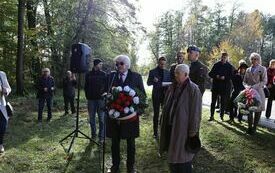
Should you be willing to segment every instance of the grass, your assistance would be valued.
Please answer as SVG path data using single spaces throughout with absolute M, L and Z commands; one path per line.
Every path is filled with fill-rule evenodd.
M 55 98 L 54 104 L 53 119 L 50 123 L 43 122 L 42 129 L 37 123 L 36 101 L 34 97 L 24 98 L 15 98 L 11 101 L 16 109 L 16 113 L 9 123 L 8 131 L 5 140 L 5 154 L 0 157 L 0 172 L 7 173 L 16 173 L 20 172 L 33 173 L 95 173 L 100 172 L 100 162 L 102 154 L 99 147 L 85 139 L 81 139 L 77 138 L 72 148 L 73 154 L 67 155 L 59 142 L 63 138 L 74 129 L 75 119 L 71 116 L 62 116 L 63 100 L 60 95 Z M 271 173 L 275 172 L 275 132 L 264 128 L 259 128 L 258 133 L 252 137 L 245 134 L 247 123 L 237 123 L 232 125 L 221 121 L 208 122 L 209 110 L 204 109 L 201 125 L 201 138 L 203 147 L 194 160 L 194 173 L 201 173 Z M 152 139 L 152 109 L 150 106 L 141 120 L 141 136 L 136 139 L 136 146 L 137 150 L 136 159 L 136 165 L 140 173 L 162 173 L 169 172 L 165 156 L 160 159 L 157 152 L 158 144 Z M 81 109 L 80 114 L 80 129 L 86 134 L 90 135 L 90 130 L 87 118 L 86 103 L 82 92 L 80 105 Z M 106 166 L 111 166 L 110 143 L 109 138 L 106 145 Z M 123 161 L 121 167 L 123 172 L 125 172 L 126 159 L 125 142 L 123 140 L 121 150 Z M 70 140 L 64 141 L 64 146 L 68 147 Z

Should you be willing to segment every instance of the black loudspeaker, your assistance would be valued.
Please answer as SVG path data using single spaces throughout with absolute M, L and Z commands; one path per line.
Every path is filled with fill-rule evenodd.
M 76 43 L 78 44 L 73 44 L 71 48 L 72 54 L 71 59 L 70 68 L 73 73 L 84 73 L 88 71 L 89 69 L 89 61 L 90 57 L 91 49 L 87 44 L 81 43 Z

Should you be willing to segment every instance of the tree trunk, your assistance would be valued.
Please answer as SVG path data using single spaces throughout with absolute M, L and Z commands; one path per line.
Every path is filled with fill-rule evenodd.
M 18 0 L 19 4 L 18 5 L 18 35 L 17 52 L 16 71 L 16 83 L 17 89 L 16 91 L 17 95 L 23 95 L 24 89 L 23 75 L 24 67 L 24 28 L 24 22 L 25 4 L 25 0 Z
M 52 28 L 52 24 L 51 20 L 50 9 L 48 4 L 48 0 L 43 0 L 43 4 L 44 8 L 45 18 L 47 26 L 47 34 L 50 39 L 51 60 L 52 64 L 51 69 L 52 67 L 51 71 L 54 77 L 55 77 L 57 87 L 62 85 L 63 73 L 66 69 L 63 68 L 67 68 L 62 65 L 62 62 L 59 55 L 58 54 L 57 46 L 56 43 L 53 38 L 54 36 L 54 32 Z
M 26 38 L 31 40 L 30 41 L 32 48 L 34 56 L 31 57 L 32 61 L 30 65 L 30 74 L 35 83 L 37 82 L 37 79 L 39 75 L 40 77 L 41 67 L 41 63 L 39 57 L 37 57 L 38 48 L 37 41 L 36 42 L 37 37 L 35 36 L 30 37 L 32 38 Z M 36 27 L 36 14 L 37 10 L 38 0 L 27 0 L 26 5 L 27 11 L 27 15 L 28 29 L 31 30 L 35 31 Z

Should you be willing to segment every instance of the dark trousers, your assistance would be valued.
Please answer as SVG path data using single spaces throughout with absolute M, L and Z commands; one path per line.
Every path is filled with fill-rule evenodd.
M 0 110 L 0 145 L 4 144 L 3 143 L 4 135 L 6 131 L 7 124 L 7 120 L 6 119 Z
M 216 103 L 218 96 L 220 96 L 220 116 L 222 117 L 224 116 L 224 112 L 227 104 L 229 94 L 227 93 L 221 93 L 214 91 L 212 91 L 212 92 L 211 108 L 210 109 L 211 117 L 214 117 L 214 115 Z
M 159 99 L 155 98 L 153 98 L 153 107 L 154 111 L 153 122 L 154 135 L 157 136 L 158 134 L 159 117 L 159 116 L 161 101 Z
M 121 141 L 120 137 L 113 137 L 112 140 L 112 144 L 111 148 L 112 152 L 112 162 L 113 164 L 112 169 L 115 173 L 119 168 L 120 162 L 120 139 Z M 135 158 L 135 138 L 128 138 L 127 141 L 127 170 L 130 170 L 134 168 Z
M 265 115 L 268 119 L 271 115 L 272 105 L 272 103 L 275 97 L 275 86 L 273 86 L 273 87 L 269 89 L 270 95 L 268 98 L 267 106 L 266 111 L 266 115 Z
M 52 117 L 52 109 L 51 111 L 52 105 L 52 97 L 48 97 L 46 98 L 39 98 L 38 109 L 38 121 L 41 122 L 42 120 L 42 116 L 45 103 L 46 100 L 46 102 L 48 111 L 48 115 L 47 120 L 50 120 Z
M 192 162 L 187 162 L 185 163 L 171 163 L 169 164 L 170 170 L 171 173 L 192 173 Z
M 153 127 L 154 135 L 156 136 L 158 135 L 158 131 L 159 119 L 160 107 L 162 104 L 162 102 L 163 98 L 159 96 L 154 96 L 154 94 L 152 99 L 153 103 L 153 108 L 154 112 L 153 119 Z
M 235 118 L 233 117 L 238 117 L 238 120 L 241 121 L 242 119 L 242 115 L 240 112 L 238 115 L 238 108 L 234 102 L 235 99 L 241 91 L 235 91 L 235 89 L 232 93 L 231 97 L 230 98 L 229 104 L 230 114 L 230 120 L 232 120 Z
M 75 113 L 75 112 L 74 99 L 75 101 L 74 97 L 72 97 L 64 96 L 64 106 L 65 114 L 68 114 L 69 113 L 68 108 L 68 107 L 70 103 L 71 112 L 72 114 Z
M 254 115 L 255 113 L 255 117 L 253 117 L 253 113 L 254 112 L 250 112 L 250 114 L 248 116 L 248 127 L 249 129 L 253 129 L 256 130 L 257 126 L 261 116 L 261 112 L 255 112 Z

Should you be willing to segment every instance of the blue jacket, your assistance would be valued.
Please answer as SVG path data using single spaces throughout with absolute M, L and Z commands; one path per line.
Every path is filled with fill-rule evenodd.
M 38 79 L 37 88 L 38 92 L 37 93 L 37 98 L 45 98 L 52 97 L 53 95 L 55 85 L 54 82 L 54 78 L 52 76 L 46 77 L 43 76 Z M 47 88 L 47 91 L 44 91 L 44 88 Z

